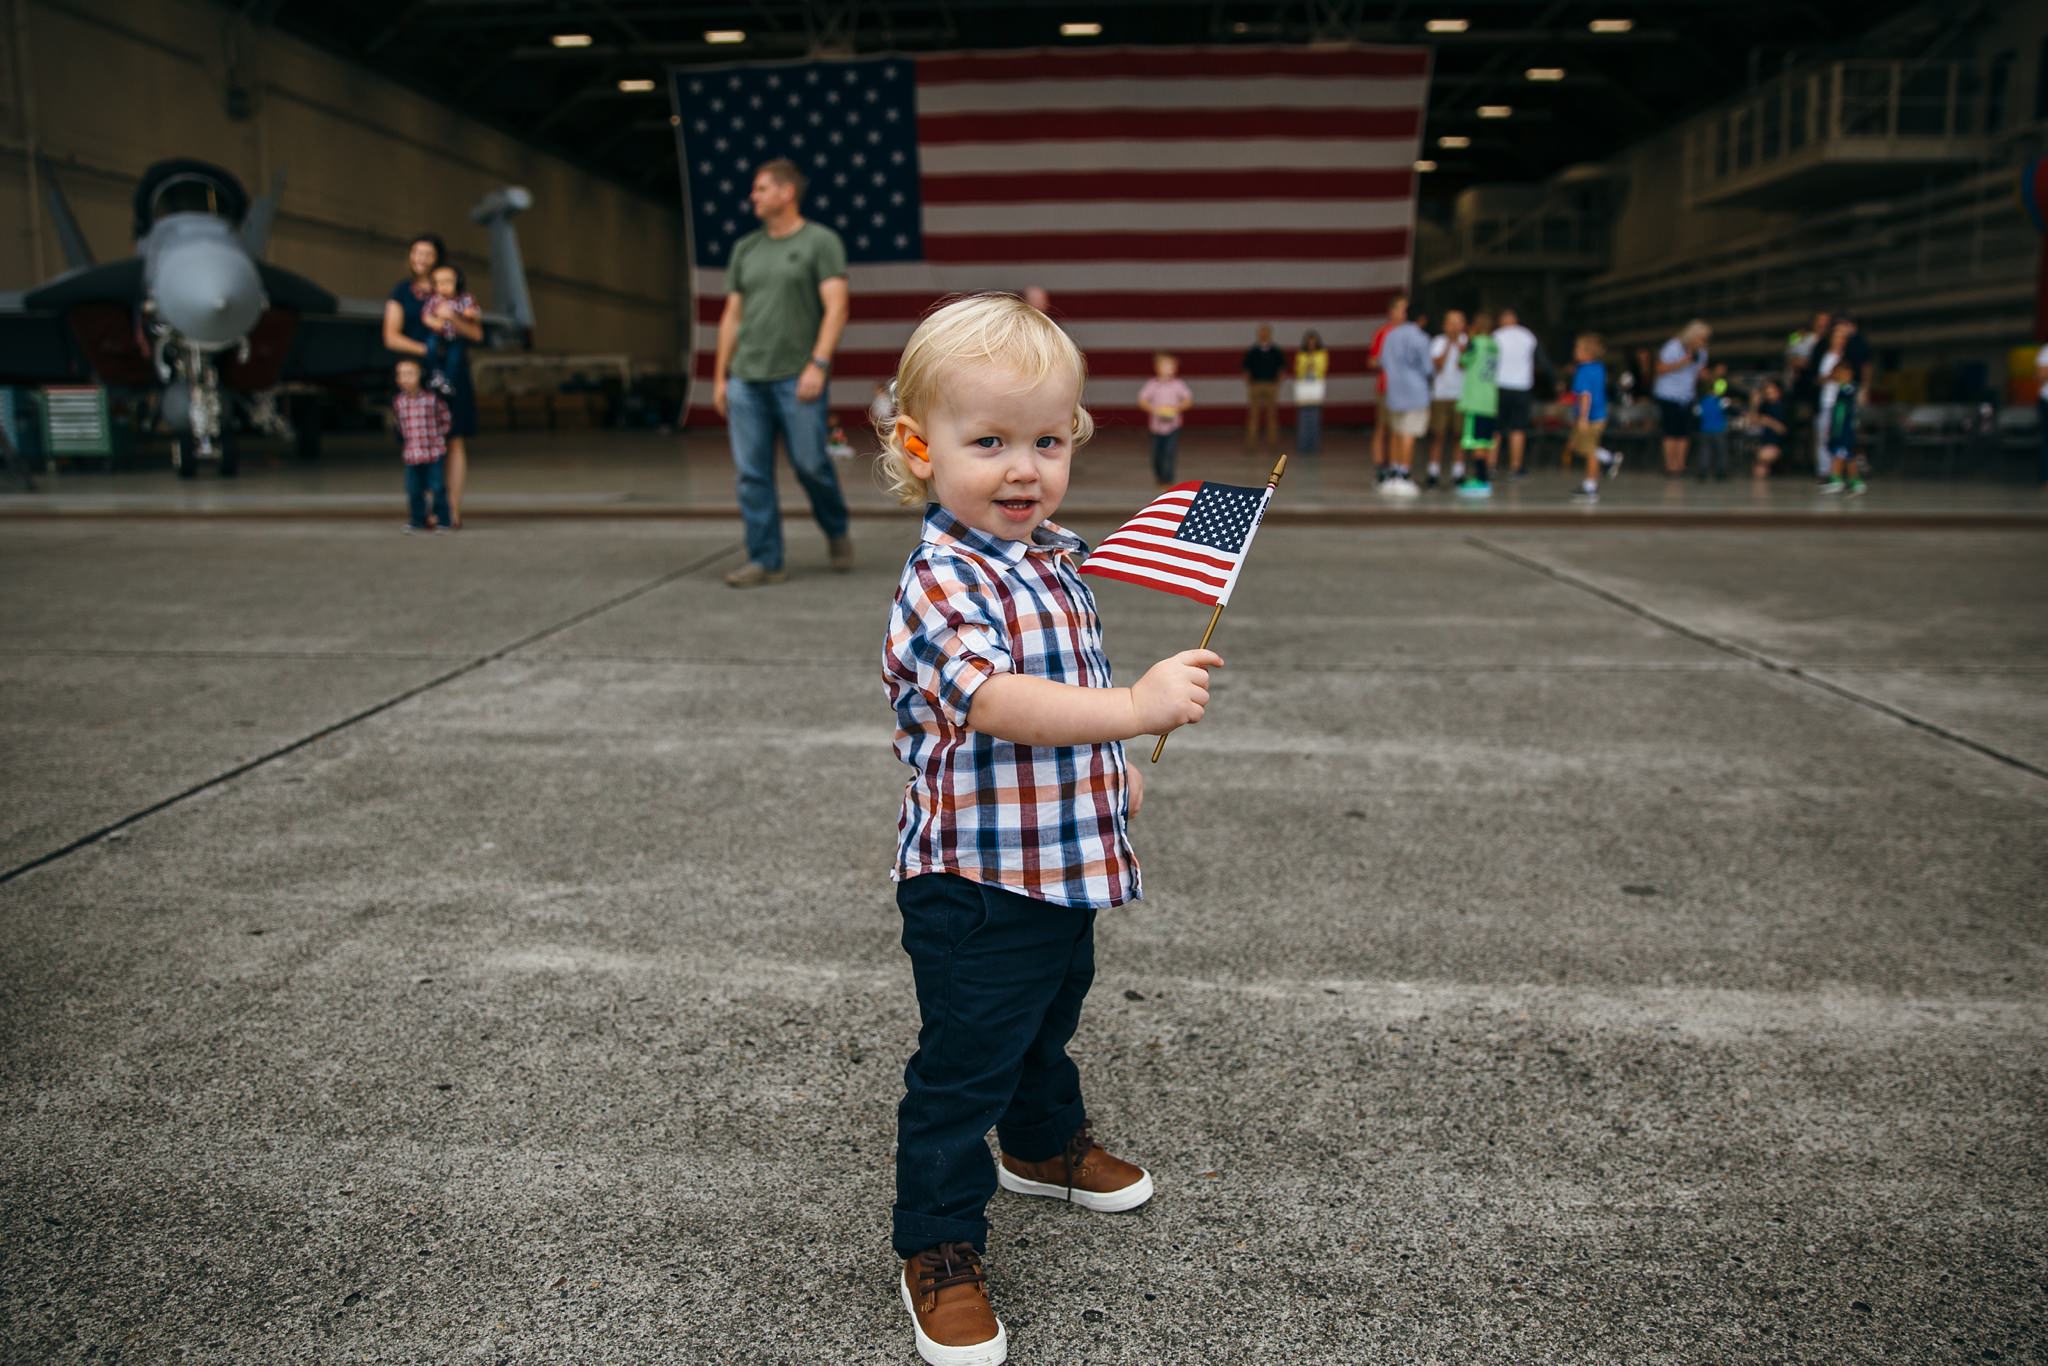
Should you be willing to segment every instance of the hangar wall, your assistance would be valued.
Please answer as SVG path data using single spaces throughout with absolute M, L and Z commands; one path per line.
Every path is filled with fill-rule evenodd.
M 511 182 L 531 189 L 535 206 L 516 220 L 537 316 L 535 349 L 558 353 L 625 353 L 657 369 L 680 369 L 688 324 L 679 211 L 455 113 L 453 89 L 441 104 L 202 0 L 0 0 L 0 252 L 0 290 L 23 290 L 63 270 L 64 261 L 29 152 L 36 147 L 49 159 L 98 260 L 118 258 L 132 249 L 130 199 L 137 175 L 156 159 L 189 155 L 234 170 L 255 197 L 281 168 L 289 175 L 268 256 L 346 297 L 381 298 L 404 273 L 407 243 L 417 231 L 439 231 L 489 307 L 488 242 L 467 211 L 487 190 Z M 228 115 L 229 86 L 247 89 L 247 118 Z M 449 71 L 452 88 L 475 73 Z

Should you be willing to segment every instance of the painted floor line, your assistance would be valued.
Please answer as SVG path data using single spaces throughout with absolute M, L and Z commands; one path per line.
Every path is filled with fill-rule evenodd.
M 474 657 L 459 666 L 354 713 L 111 822 L 64 845 L 0 873 L 1 885 L 66 857 L 140 821 L 378 715 L 524 649 L 646 595 L 731 556 L 738 547 L 728 543 L 658 577 L 489 652 Z
M 1467 544 L 1618 607 L 1667 630 L 1887 716 L 2040 779 L 2048 780 L 2048 770 L 2021 758 L 1897 706 L 1821 676 L 1795 664 L 1685 624 L 1612 591 L 1539 560 L 1475 536 L 1467 536 Z

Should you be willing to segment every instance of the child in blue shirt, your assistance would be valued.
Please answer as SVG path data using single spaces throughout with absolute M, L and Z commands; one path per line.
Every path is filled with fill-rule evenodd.
M 1574 498 L 1586 502 L 1598 501 L 1601 438 L 1607 419 L 1607 383 L 1603 340 L 1595 333 L 1586 333 L 1576 337 L 1573 354 L 1575 366 L 1570 384 L 1570 398 L 1574 419 L 1569 451 L 1571 457 L 1584 458 L 1585 475 Z
M 1866 492 L 1866 485 L 1856 465 L 1856 407 L 1858 392 L 1855 366 L 1844 360 L 1829 377 L 1832 400 L 1826 411 L 1827 419 L 1825 449 L 1830 459 L 1832 474 L 1829 482 L 1820 489 L 1821 493 L 1860 496 Z
M 1728 425 L 1725 404 L 1728 389 L 1725 364 L 1716 363 L 1701 373 L 1698 403 L 1698 427 L 1695 445 L 1698 458 L 1696 477 L 1701 483 L 1708 479 L 1710 470 L 1715 481 L 1725 481 L 1728 476 Z

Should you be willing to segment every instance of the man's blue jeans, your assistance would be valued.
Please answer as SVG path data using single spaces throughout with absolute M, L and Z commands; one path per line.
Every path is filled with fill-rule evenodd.
M 846 535 L 848 512 L 830 457 L 826 454 L 827 402 L 825 394 L 809 404 L 797 400 L 797 377 L 757 382 L 728 378 L 726 389 L 729 432 L 749 560 L 775 571 L 783 568 L 784 548 L 775 480 L 775 444 L 779 432 L 819 525 L 829 539 Z

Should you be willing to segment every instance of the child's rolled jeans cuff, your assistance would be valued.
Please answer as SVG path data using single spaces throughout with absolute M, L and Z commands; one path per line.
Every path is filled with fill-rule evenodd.
M 1006 1154 L 1023 1162 L 1042 1162 L 1062 1154 L 1071 1138 L 1078 1132 L 1085 1120 L 1085 1105 L 1078 1097 L 1045 1120 L 1029 1126 L 998 1125 L 998 1134 L 1001 1150 Z
M 926 1249 L 946 1243 L 965 1242 L 972 1244 L 977 1251 L 985 1253 L 989 1226 L 986 1219 L 949 1218 L 912 1212 L 898 1207 L 892 1211 L 892 1243 L 897 1255 L 906 1259 Z

